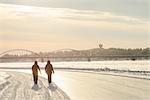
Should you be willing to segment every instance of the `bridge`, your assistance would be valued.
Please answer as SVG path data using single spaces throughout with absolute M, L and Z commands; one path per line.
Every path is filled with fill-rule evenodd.
M 46 56 L 40 55 L 41 54 L 35 52 L 31 50 L 23 49 L 14 49 L 6 51 L 5 51 L 1 53 L 0 54 L 0 62 L 4 62 L 6 61 L 11 62 L 15 62 L 19 60 L 24 61 L 22 60 L 27 61 L 33 61 L 38 60 L 43 62 L 44 60 L 53 59 L 62 59 L 71 58 L 75 58 L 73 57 L 67 57 L 63 56 L 63 57 L 58 56 L 54 56 L 44 55 Z M 52 53 L 63 52 L 68 51 L 79 52 L 78 50 L 72 49 L 61 49 L 57 50 L 51 51 Z
M 83 61 L 100 60 L 109 60 L 114 59 L 112 60 L 121 59 L 135 60 L 138 59 L 149 59 L 150 57 L 149 55 L 106 55 L 102 56 L 104 55 L 99 56 L 93 55 L 90 51 L 88 55 L 79 55 L 80 51 L 73 49 L 61 49 L 53 51 L 50 53 L 55 53 L 62 52 L 71 51 L 77 54 L 78 55 L 70 55 L 64 56 L 56 55 L 58 56 L 50 55 L 44 55 L 44 56 L 31 50 L 21 49 L 13 49 L 11 50 L 10 50 L 0 53 L 0 62 L 11 62 L 24 61 L 28 62 L 26 61 L 34 61 L 36 60 L 44 62 L 45 61 L 49 60 L 49 59 L 53 61 L 78 61 L 83 60 Z

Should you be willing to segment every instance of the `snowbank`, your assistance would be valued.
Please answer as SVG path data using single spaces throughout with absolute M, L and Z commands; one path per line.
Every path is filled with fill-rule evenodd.
M 95 69 L 91 68 L 68 68 L 70 69 L 67 68 L 63 70 L 73 71 L 88 72 L 97 73 L 102 74 L 104 74 L 115 75 L 113 76 L 118 75 L 116 76 L 130 77 L 134 78 L 145 79 L 150 80 L 150 71 L 140 71 L 136 70 L 138 71 L 132 70 L 125 70 L 113 69 L 105 67 L 106 68 L 99 68 Z

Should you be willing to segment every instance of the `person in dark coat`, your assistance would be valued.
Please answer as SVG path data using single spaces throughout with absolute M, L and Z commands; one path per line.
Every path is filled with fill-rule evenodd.
M 54 70 L 52 65 L 48 59 L 46 66 L 45 67 L 45 72 L 47 73 L 48 77 L 48 83 L 50 84 L 52 81 L 52 77 L 51 79 L 52 75 L 52 71 L 54 74 Z
M 32 65 L 32 70 L 34 82 L 35 85 L 37 85 L 38 77 L 38 69 L 41 73 L 40 68 L 38 65 L 37 61 L 36 60 L 33 66 Z

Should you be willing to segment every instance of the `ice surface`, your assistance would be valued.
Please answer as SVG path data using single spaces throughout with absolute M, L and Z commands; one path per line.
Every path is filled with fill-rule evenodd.
M 52 63 L 55 69 L 56 68 L 91 68 L 95 69 L 106 68 L 106 67 L 112 69 L 126 70 L 145 71 L 150 71 L 150 61 L 148 60 L 144 60 L 146 61 L 100 61 L 84 62 L 52 62 Z M 34 62 L 29 62 L 31 63 L 0 63 L 0 68 L 31 68 L 31 66 L 32 66 Z M 42 68 L 44 68 L 46 64 L 46 62 L 43 63 L 39 62 L 39 66 Z

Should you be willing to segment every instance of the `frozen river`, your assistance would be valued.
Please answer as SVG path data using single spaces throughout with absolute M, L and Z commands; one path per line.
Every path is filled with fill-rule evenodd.
M 53 82 L 68 95 L 71 99 L 72 100 L 149 100 L 150 98 L 150 80 L 141 79 L 128 77 L 119 76 L 102 74 L 98 73 L 93 73 L 77 72 L 59 71 L 55 71 L 55 74 L 53 74 Z M 31 73 L 31 70 L 14 70 L 12 71 L 17 71 L 27 73 Z M 42 69 L 42 74 L 39 75 L 47 78 L 47 77 L 44 71 Z M 29 80 L 30 84 L 32 85 L 33 80 Z M 32 78 L 32 75 L 30 75 L 30 78 Z M 41 81 L 41 79 L 38 80 Z M 23 79 L 22 82 L 24 79 L 23 77 Z M 45 100 L 47 99 L 42 99 Z
M 127 77 L 116 75 L 97 73 L 77 72 L 75 72 L 55 70 L 55 74 L 53 74 L 53 82 L 65 92 L 71 99 L 72 100 L 149 100 L 150 98 L 150 81 L 146 79 L 142 79 L 130 77 Z M 130 70 L 137 70 L 150 71 L 150 62 L 148 61 L 101 61 L 97 62 L 52 62 L 54 68 L 58 67 L 65 68 L 106 68 L 104 67 L 118 69 L 123 70 L 121 69 Z M 15 68 L 31 68 L 31 67 L 33 63 L 0 63 L 0 67 Z M 9 71 L 16 71 L 28 73 L 32 74 L 30 69 L 25 70 L 23 69 L 12 69 Z M 42 70 L 42 74 L 39 75 L 47 78 L 46 74 L 45 74 L 44 70 Z M 46 63 L 39 63 L 40 67 L 44 67 Z
M 54 68 L 91 68 L 95 69 L 100 68 L 107 68 L 105 67 L 113 69 L 126 70 L 134 70 L 132 71 L 136 70 L 145 71 L 150 71 L 150 61 L 148 60 L 144 60 L 146 61 L 100 61 L 84 62 L 52 62 Z M 31 66 L 32 66 L 34 62 L 31 62 L 27 63 L 0 63 L 0 68 L 21 68 L 19 69 L 24 68 L 31 68 Z M 46 63 L 43 63 L 39 62 L 40 67 L 45 67 Z

